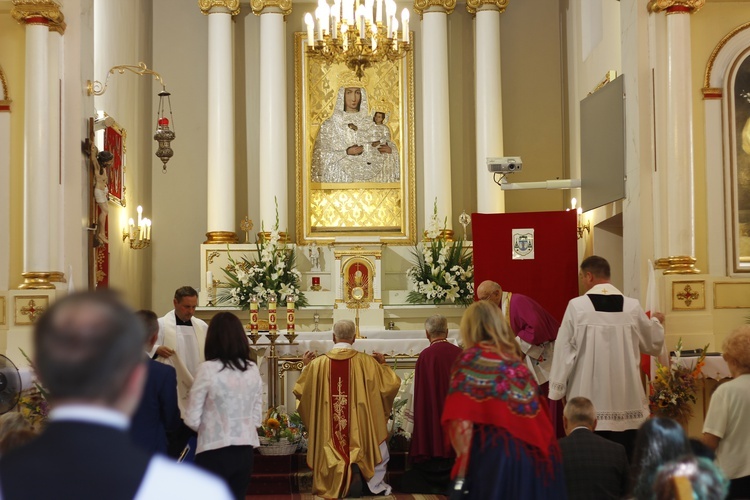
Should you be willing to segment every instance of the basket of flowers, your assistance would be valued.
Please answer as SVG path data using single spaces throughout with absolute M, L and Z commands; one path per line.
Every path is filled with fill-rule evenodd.
M 260 444 L 259 451 L 262 455 L 289 455 L 294 453 L 297 449 L 303 434 L 304 428 L 298 413 L 286 414 L 283 407 L 269 408 L 265 419 L 262 425 L 258 428 L 258 432 Z

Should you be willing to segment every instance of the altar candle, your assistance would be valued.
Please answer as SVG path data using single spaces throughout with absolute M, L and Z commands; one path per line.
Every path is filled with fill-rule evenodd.
M 372 39 L 371 46 L 372 52 L 375 52 L 377 47 L 377 33 L 378 29 L 376 24 L 372 24 L 371 27 L 372 35 Z
M 348 49 L 348 39 L 347 34 L 348 26 L 346 23 L 342 23 L 341 28 L 342 37 L 343 45 L 343 50 L 345 53 Z
M 312 16 L 309 12 L 305 14 L 305 21 L 307 28 L 307 43 L 308 47 L 312 47 L 314 42 L 313 35 L 313 20 Z
M 287 333 L 294 333 L 295 329 L 295 304 L 293 295 L 288 295 L 286 301 L 287 299 Z
M 409 19 L 410 15 L 408 10 L 405 7 L 402 11 L 401 20 L 402 18 L 402 42 L 409 44 Z
M 208 289 L 212 289 L 213 287 L 213 275 L 211 271 L 207 271 L 206 274 L 206 284 Z
M 364 6 L 358 5 L 356 12 L 356 20 L 359 32 L 360 39 L 364 39 L 365 34 L 364 27 Z
M 277 333 L 277 305 L 275 296 L 271 296 L 268 300 L 269 326 L 269 334 L 273 335 Z
M 257 335 L 258 331 L 258 315 L 259 305 L 257 299 L 253 296 L 250 303 L 250 326 L 252 335 Z

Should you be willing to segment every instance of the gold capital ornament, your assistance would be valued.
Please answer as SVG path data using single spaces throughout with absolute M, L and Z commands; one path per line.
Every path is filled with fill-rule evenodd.
M 20 23 L 25 24 L 41 24 L 36 21 L 40 18 L 44 18 L 50 30 L 63 34 L 66 27 L 60 5 L 52 0 L 13 0 L 13 7 L 11 10 L 11 16 Z
M 228 11 L 233 16 L 240 14 L 240 0 L 198 0 L 199 8 L 204 15 L 209 15 L 214 8 L 222 8 Z
M 424 12 L 430 10 L 434 7 L 438 10 L 440 9 L 444 10 L 446 14 L 451 14 L 455 8 L 456 4 L 456 0 L 415 0 L 414 5 L 414 9 L 420 16 L 421 19 Z
M 466 9 L 468 13 L 475 15 L 477 11 L 484 10 L 495 10 L 501 13 L 508 7 L 509 0 L 466 0 Z
M 658 13 L 664 11 L 668 14 L 677 13 L 694 13 L 701 9 L 705 4 L 706 0 L 650 0 L 647 7 L 649 13 Z
M 292 0 L 251 0 L 251 7 L 254 14 L 259 16 L 264 13 L 280 13 L 285 16 L 289 15 L 292 11 Z

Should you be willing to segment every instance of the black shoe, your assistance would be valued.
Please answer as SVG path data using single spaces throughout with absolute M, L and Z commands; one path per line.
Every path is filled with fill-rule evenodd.
M 357 464 L 351 464 L 351 477 L 348 495 L 348 497 L 356 498 L 360 498 L 362 496 L 364 488 L 366 488 L 363 479 L 361 472 Z

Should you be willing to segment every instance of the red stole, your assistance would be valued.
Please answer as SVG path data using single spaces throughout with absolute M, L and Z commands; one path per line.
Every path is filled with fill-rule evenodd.
M 334 448 L 345 462 L 346 466 L 345 479 L 342 483 L 342 490 L 339 494 L 343 495 L 348 488 L 350 477 L 349 429 L 350 417 L 350 364 L 349 359 L 341 360 L 330 359 L 329 383 L 330 391 L 330 420 L 332 424 L 332 438 Z

